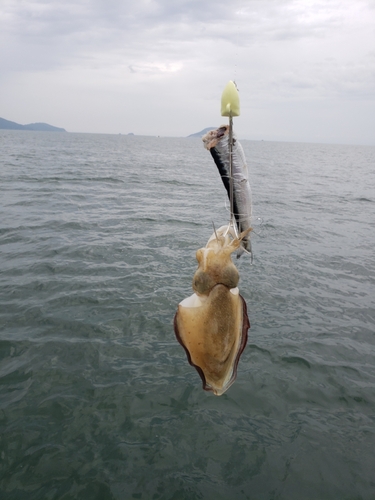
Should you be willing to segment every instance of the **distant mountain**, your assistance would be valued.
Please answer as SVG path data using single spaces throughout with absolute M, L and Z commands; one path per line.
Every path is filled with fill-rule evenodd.
M 211 130 L 214 130 L 218 127 L 208 127 L 197 133 L 194 133 L 188 136 L 188 138 L 195 137 L 201 137 L 205 134 Z
M 48 124 L 44 123 L 34 123 L 23 125 L 1 118 L 0 119 L 0 129 L 17 130 L 22 130 L 43 131 L 66 132 L 66 130 L 62 128 L 52 126 Z

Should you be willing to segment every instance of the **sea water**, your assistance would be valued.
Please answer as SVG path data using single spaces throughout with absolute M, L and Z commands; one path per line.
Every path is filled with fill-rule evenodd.
M 240 274 L 240 290 L 247 303 L 251 325 L 248 344 L 239 362 L 237 382 L 220 398 L 202 390 L 200 378 L 173 335 L 173 319 L 178 303 L 192 293 L 191 282 L 196 267 L 195 252 L 206 243 L 213 229 L 228 222 L 226 194 L 215 165 L 199 139 L 11 131 L 0 132 L 0 499 L 81 499 L 235 500 L 375 499 L 375 147 L 242 141 L 249 167 L 254 203 L 253 266 L 245 254 L 237 262 Z

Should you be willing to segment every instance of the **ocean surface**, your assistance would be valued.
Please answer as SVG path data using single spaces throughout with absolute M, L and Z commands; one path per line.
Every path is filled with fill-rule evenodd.
M 248 344 L 240 360 L 236 382 L 221 398 L 202 390 L 200 378 L 175 338 L 172 321 L 179 302 L 192 293 L 191 283 L 196 267 L 195 253 L 212 234 L 212 222 L 218 227 L 229 222 L 224 189 L 213 161 L 198 139 L 13 131 L 0 131 L 0 500 L 68 499 L 217 500 L 375 500 L 375 147 L 242 141 L 250 170 L 255 232 L 252 237 L 254 263 L 245 255 L 238 260 L 240 290 L 247 303 L 251 325 Z

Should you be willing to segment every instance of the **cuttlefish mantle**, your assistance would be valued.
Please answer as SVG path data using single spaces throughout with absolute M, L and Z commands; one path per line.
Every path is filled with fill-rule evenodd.
M 239 273 L 231 258 L 231 254 L 240 247 L 242 238 L 247 235 L 250 230 L 244 231 L 238 238 L 228 226 L 223 226 L 212 235 L 208 241 L 206 247 L 199 249 L 196 254 L 198 268 L 194 274 L 192 286 L 195 293 L 180 303 L 174 319 L 174 328 L 177 339 L 186 352 L 189 363 L 196 368 L 203 382 L 203 389 L 211 391 L 216 395 L 222 395 L 235 381 L 239 359 L 246 345 L 248 328 L 250 328 L 246 304 L 238 289 Z

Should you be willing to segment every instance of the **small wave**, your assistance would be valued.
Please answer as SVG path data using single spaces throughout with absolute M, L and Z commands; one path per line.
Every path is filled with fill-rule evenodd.
M 354 201 L 365 202 L 373 203 L 374 201 L 374 200 L 364 197 L 357 197 L 359 198 L 355 198 Z
M 196 187 L 196 183 L 178 180 L 173 179 L 173 180 L 160 179 L 159 181 L 157 178 L 156 183 L 164 184 L 162 185 L 169 184 L 175 186 L 185 186 Z
M 281 358 L 282 360 L 288 363 L 295 363 L 306 366 L 307 368 L 311 368 L 311 366 L 309 362 L 305 359 L 301 357 L 295 356 L 286 356 Z
M 267 349 L 261 347 L 255 344 L 248 344 L 248 348 L 266 354 L 270 357 L 272 357 L 272 356 L 271 352 Z

